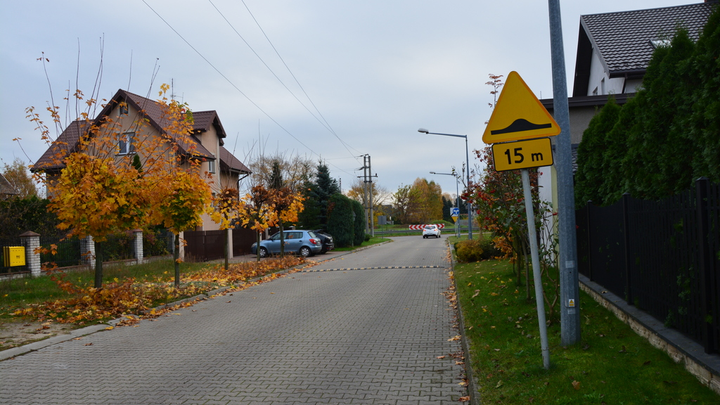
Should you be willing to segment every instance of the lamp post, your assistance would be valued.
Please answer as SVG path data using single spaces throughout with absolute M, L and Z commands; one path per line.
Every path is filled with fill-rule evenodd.
M 469 152 L 468 148 L 467 135 L 452 134 L 444 133 L 439 133 L 429 132 L 427 129 L 421 128 L 417 130 L 418 132 L 426 134 L 444 136 L 463 138 L 465 139 L 466 155 L 466 166 L 467 184 L 468 192 L 470 192 L 470 182 L 469 159 Z M 472 211 L 471 204 L 468 200 L 467 206 L 468 216 L 468 237 L 471 241 L 473 239 L 472 226 Z
M 439 175 L 447 175 L 452 176 L 455 178 L 456 182 L 456 202 L 458 209 L 460 206 L 459 185 L 458 186 L 459 181 L 455 174 L 453 173 L 446 173 L 432 172 L 431 170 L 430 174 Z M 459 222 L 460 221 L 456 222 L 456 236 L 459 237 Z

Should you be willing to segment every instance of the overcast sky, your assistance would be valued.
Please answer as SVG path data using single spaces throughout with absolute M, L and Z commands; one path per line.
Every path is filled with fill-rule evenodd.
M 468 134 L 470 150 L 483 148 L 482 135 L 491 112 L 488 74 L 519 73 L 538 98 L 553 97 L 547 0 L 474 1 L 466 0 L 429 1 L 425 0 L 211 0 L 45 1 L 3 1 L 0 29 L 0 121 L 2 125 L 0 163 L 11 163 L 16 157 L 31 164 L 47 149 L 24 112 L 28 106 L 47 107 L 51 92 L 68 120 L 78 117 L 72 104 L 67 112 L 62 101 L 67 89 L 78 88 L 89 95 L 99 82 L 98 98 L 109 99 L 120 88 L 155 99 L 161 83 L 174 83 L 174 93 L 194 111 L 216 110 L 227 133 L 225 146 L 243 161 L 262 150 L 267 154 L 297 155 L 327 162 L 332 176 L 340 180 L 344 191 L 362 174 L 363 155 L 370 154 L 377 183 L 392 192 L 420 177 L 438 182 L 446 192 L 455 193 L 455 182 L 451 176 L 429 175 L 430 171 L 449 172 L 466 161 L 463 139 L 419 134 L 420 126 L 435 132 Z M 580 15 L 700 3 L 680 0 L 563 0 L 561 4 L 568 93 L 571 93 Z M 49 61 L 45 66 L 37 60 L 44 54 Z

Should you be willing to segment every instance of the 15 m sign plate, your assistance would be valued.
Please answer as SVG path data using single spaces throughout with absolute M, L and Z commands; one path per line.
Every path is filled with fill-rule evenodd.
M 534 139 L 515 142 L 501 143 L 492 145 L 494 165 L 496 171 L 505 171 L 547 166 L 553 165 L 553 161 L 551 143 L 549 138 Z

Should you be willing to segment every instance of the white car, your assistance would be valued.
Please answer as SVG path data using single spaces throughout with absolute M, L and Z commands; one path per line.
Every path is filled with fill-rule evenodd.
M 436 238 L 440 238 L 441 236 L 441 232 L 440 228 L 436 225 L 425 225 L 423 229 L 423 238 L 427 238 L 432 236 Z

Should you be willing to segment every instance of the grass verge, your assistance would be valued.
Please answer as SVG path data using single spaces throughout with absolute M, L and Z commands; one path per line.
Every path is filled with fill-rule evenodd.
M 580 297 L 582 328 L 581 342 L 571 347 L 561 347 L 559 319 L 553 319 L 548 329 L 551 367 L 548 371 L 543 368 L 536 308 L 534 297 L 529 302 L 526 298 L 525 286 L 516 286 L 512 266 L 508 261 L 490 260 L 476 263 L 456 264 L 454 273 L 471 353 L 473 371 L 477 381 L 480 400 L 484 404 L 719 404 L 720 397 L 701 383 L 665 353 L 651 346 L 648 342 L 582 291 Z
M 58 273 L 39 277 L 0 281 L 0 323 L 24 319 L 45 322 L 56 322 L 81 326 L 105 321 L 127 315 L 155 314 L 153 308 L 228 286 L 239 289 L 258 282 L 258 278 L 269 279 L 276 278 L 278 272 L 304 263 L 304 258 L 292 257 L 267 259 L 260 262 L 249 262 L 233 263 L 226 271 L 221 264 L 195 263 L 182 263 L 181 268 L 182 283 L 178 289 L 173 286 L 174 274 L 172 259 L 131 266 L 109 266 L 104 269 L 103 289 L 92 288 L 94 277 L 93 270 Z

